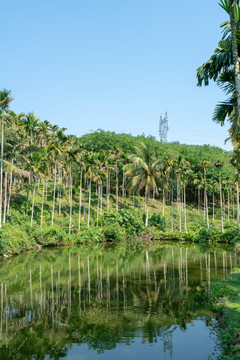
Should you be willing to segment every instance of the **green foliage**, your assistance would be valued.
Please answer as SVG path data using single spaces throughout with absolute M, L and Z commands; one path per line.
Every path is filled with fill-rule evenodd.
M 130 238 L 137 235 L 139 236 L 144 228 L 144 225 L 140 218 L 134 213 L 126 209 L 121 209 L 121 212 L 120 210 L 118 221 L 120 225 L 125 227 L 128 239 L 129 238 Z
M 210 304 L 212 308 L 218 315 L 218 322 L 220 326 L 220 329 L 218 333 L 218 336 L 221 342 L 222 352 L 220 356 L 221 360 L 240 360 L 240 348 L 239 344 L 240 322 L 240 269 L 234 269 L 233 274 L 229 278 L 225 280 L 220 282 L 214 283 L 211 289 L 210 296 Z
M 106 213 L 101 216 L 99 220 L 99 224 L 102 228 L 102 230 L 106 240 L 120 240 L 124 238 L 128 238 L 129 239 L 140 235 L 142 230 L 143 230 L 144 226 L 142 222 L 136 214 L 127 209 L 121 209 L 119 214 L 112 212 Z
M 19 226 L 14 225 L 10 224 L 4 224 L 0 230 L 0 253 L 1 255 L 6 254 L 17 254 L 25 250 L 32 249 L 38 249 L 39 247 L 35 241 L 30 237 L 29 236 L 25 229 Z
M 103 234 L 105 239 L 108 241 L 120 241 L 124 239 L 124 235 L 123 231 L 118 223 L 114 224 L 115 223 L 108 223 L 110 224 L 106 224 L 102 229 Z
M 149 225 L 156 227 L 160 230 L 164 231 L 166 230 L 165 227 L 165 221 L 164 217 L 163 217 L 159 214 L 155 213 L 153 214 L 152 214 L 149 220 Z M 144 221 L 145 219 L 145 213 L 144 215 Z

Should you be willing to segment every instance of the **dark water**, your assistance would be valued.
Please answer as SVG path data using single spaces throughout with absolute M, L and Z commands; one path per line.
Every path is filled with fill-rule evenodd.
M 131 244 L 87 246 L 45 250 L 39 253 L 29 253 L 0 262 L 0 359 L 79 359 L 83 360 L 102 359 L 143 359 L 206 360 L 211 353 L 213 360 L 217 355 L 216 341 L 213 329 L 214 315 L 210 312 L 207 301 L 207 296 L 213 281 L 225 278 L 238 263 L 238 259 L 232 248 L 225 247 L 205 248 L 193 245 L 157 243 L 151 246 Z

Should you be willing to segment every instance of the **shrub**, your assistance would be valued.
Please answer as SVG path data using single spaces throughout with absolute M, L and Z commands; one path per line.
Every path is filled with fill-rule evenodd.
M 113 224 L 109 223 L 111 224 L 105 225 L 102 229 L 102 230 L 104 237 L 107 241 L 119 241 L 124 239 L 124 233 L 123 233 L 119 224 Z
M 128 210 L 124 209 L 122 209 L 119 214 L 119 216 L 118 221 L 120 225 L 125 227 L 126 231 L 127 237 L 132 237 L 136 235 L 140 235 L 140 234 L 144 228 L 144 224 L 143 223 L 137 215 L 133 213 Z
M 15 254 L 19 253 L 24 250 L 29 249 L 34 249 L 39 248 L 37 244 L 33 239 L 28 236 L 27 232 L 23 228 L 19 226 L 15 226 L 11 224 L 4 224 L 1 229 L 0 232 L 0 250 L 1 254 Z

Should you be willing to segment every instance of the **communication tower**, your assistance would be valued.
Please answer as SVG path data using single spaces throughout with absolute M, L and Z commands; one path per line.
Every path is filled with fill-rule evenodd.
M 168 115 L 166 110 L 164 118 L 162 115 L 160 116 L 159 125 L 159 132 L 160 142 L 167 142 L 167 134 L 169 129 L 168 124 Z

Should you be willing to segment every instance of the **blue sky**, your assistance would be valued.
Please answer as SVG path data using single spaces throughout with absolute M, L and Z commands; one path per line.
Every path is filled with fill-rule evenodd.
M 220 7 L 217 0 L 184 1 L 136 0 L 53 0 L 29 1 L 9 0 L 1 3 L 1 26 L 2 30 L 1 43 L 1 88 L 11 89 L 15 99 L 11 109 L 17 112 L 33 112 L 43 120 L 47 120 L 62 127 L 67 127 L 67 133 L 80 135 L 99 128 L 113 131 L 158 136 L 159 115 L 167 110 L 169 115 L 169 129 L 168 140 L 191 144 L 206 144 L 216 145 L 229 150 L 232 144 L 224 145 L 228 127 L 222 127 L 212 122 L 211 118 L 216 103 L 224 99 L 224 95 L 215 84 L 200 88 L 196 86 L 196 68 L 209 58 L 213 52 L 221 35 L 220 23 L 227 19 L 227 15 Z

